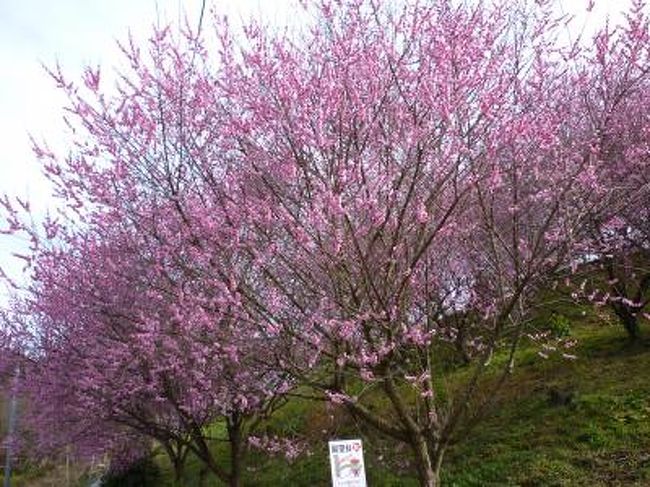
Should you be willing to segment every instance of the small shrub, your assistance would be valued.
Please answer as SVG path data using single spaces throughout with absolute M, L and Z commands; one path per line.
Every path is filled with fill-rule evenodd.
M 155 487 L 160 485 L 161 476 L 159 468 L 151 458 L 147 457 L 133 464 L 128 469 L 106 474 L 102 480 L 101 487 Z
M 553 314 L 550 319 L 550 325 L 549 323 L 550 330 L 556 338 L 565 338 L 571 335 L 571 323 L 569 319 L 565 316 L 561 314 Z

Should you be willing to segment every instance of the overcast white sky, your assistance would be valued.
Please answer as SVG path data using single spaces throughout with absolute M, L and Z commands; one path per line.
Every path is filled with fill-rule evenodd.
M 0 0 L 0 129 L 0 193 L 28 197 L 37 211 L 42 212 L 51 204 L 47 188 L 30 148 L 28 134 L 45 139 L 56 149 L 64 143 L 61 107 L 64 101 L 42 68 L 41 63 L 51 66 L 58 60 L 65 70 L 73 78 L 85 64 L 101 65 L 105 71 L 119 63 L 119 54 L 115 44 L 116 39 L 125 39 L 129 28 L 137 38 L 144 38 L 158 18 L 162 24 L 177 21 L 185 10 L 191 23 L 198 23 L 202 0 Z M 238 18 L 260 15 L 268 20 L 282 22 L 291 17 L 293 0 L 206 0 L 207 9 L 214 7 Z M 596 0 L 596 5 L 587 24 L 598 23 L 608 14 L 614 17 L 629 4 L 629 0 Z M 15 274 L 19 267 L 11 263 L 10 253 L 20 249 L 21 243 L 15 239 L 0 235 L 0 266 Z M 560 0 L 563 10 L 577 15 L 576 31 L 585 23 L 585 10 L 588 0 Z M 0 305 L 7 290 L 0 284 Z

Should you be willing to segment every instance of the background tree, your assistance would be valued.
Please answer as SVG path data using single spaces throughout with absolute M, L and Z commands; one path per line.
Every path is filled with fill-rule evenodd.
M 78 131 L 77 145 L 67 158 L 59 159 L 43 145 L 34 146 L 64 205 L 60 219 L 47 219 L 40 233 L 24 223 L 6 200 L 11 232 L 27 232 L 34 244 L 27 259 L 32 281 L 24 291 L 25 347 L 35 359 L 25 386 L 34 410 L 33 421 L 44 445 L 52 438 L 46 432 L 57 433 L 57 442 L 81 443 L 75 435 L 100 429 L 138 434 L 158 441 L 168 453 L 179 478 L 187 451 L 192 451 L 218 478 L 231 485 L 239 485 L 248 434 L 258 421 L 279 404 L 290 383 L 284 375 L 266 366 L 277 341 L 263 334 L 264 328 L 242 312 L 232 278 L 249 273 L 221 242 L 237 238 L 237 227 L 222 224 L 229 216 L 217 197 L 223 191 L 215 144 L 207 135 L 213 121 L 208 80 L 200 67 L 202 45 L 189 31 L 182 40 L 172 39 L 168 30 L 156 31 L 149 58 L 145 63 L 134 44 L 124 50 L 131 64 L 133 80 L 124 76 L 113 99 L 99 92 L 99 71 L 87 70 L 84 77 L 85 90 L 65 80 L 58 70 L 51 73 L 70 98 L 71 123 Z M 215 456 L 205 428 L 216 422 L 223 422 L 230 451 L 229 470 Z M 66 436 L 53 427 L 51 421 L 69 426 Z M 97 438 L 101 449 L 105 435 Z
M 157 440 L 170 458 L 179 482 L 182 478 L 184 460 L 190 450 L 219 478 L 231 485 L 239 485 L 242 461 L 250 429 L 275 406 L 288 385 L 282 376 L 264 366 L 265 355 L 274 348 L 271 340 L 261 340 L 246 332 L 246 323 L 235 321 L 226 308 L 198 276 L 186 279 L 181 270 L 161 265 L 137 253 L 145 247 L 134 248 L 120 235 L 105 235 L 95 241 L 86 235 L 86 240 L 76 240 L 74 247 L 39 254 L 35 262 L 34 277 L 25 311 L 35 329 L 29 343 L 30 355 L 34 357 L 24 382 L 24 392 L 32 412 L 31 423 L 41 445 L 47 453 L 69 444 L 82 450 L 78 453 L 86 458 L 101 451 L 119 452 L 126 442 L 125 435 Z M 210 447 L 215 440 L 227 442 L 230 452 L 230 470 L 225 469 Z M 216 423 L 224 423 L 225 437 L 216 438 L 205 429 Z M 122 463 L 139 457 L 120 455 Z
M 592 138 L 592 149 L 597 153 L 598 163 L 597 176 L 598 183 L 594 185 L 594 192 L 601 201 L 591 209 L 591 237 L 584 250 L 589 261 L 595 259 L 604 273 L 604 284 L 592 275 L 590 286 L 582 286 L 582 291 L 593 301 L 610 306 L 633 341 L 640 339 L 639 321 L 650 300 L 650 183 L 650 147 L 649 143 L 650 125 L 650 42 L 649 18 L 644 2 L 635 1 L 623 25 L 603 28 L 594 38 L 595 49 L 585 57 L 582 67 L 583 76 L 590 81 L 582 85 L 582 103 L 577 113 L 583 120 L 583 131 Z M 578 126 L 574 137 L 580 137 Z

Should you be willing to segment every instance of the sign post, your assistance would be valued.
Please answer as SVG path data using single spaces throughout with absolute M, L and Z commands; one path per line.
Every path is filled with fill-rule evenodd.
M 332 482 L 332 487 L 367 487 L 363 454 L 362 440 L 358 439 L 351 440 L 335 440 L 329 442 L 329 448 Z

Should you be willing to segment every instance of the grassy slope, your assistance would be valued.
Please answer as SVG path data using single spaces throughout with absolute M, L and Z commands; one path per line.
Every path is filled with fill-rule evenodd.
M 573 336 L 578 337 L 577 360 L 571 361 L 557 357 L 542 359 L 531 349 L 523 349 L 518 356 L 514 374 L 499 394 L 495 408 L 486 420 L 477 426 L 469 438 L 452 447 L 445 459 L 443 480 L 445 485 L 455 486 L 518 485 L 526 486 L 633 485 L 650 485 L 650 346 L 629 348 L 621 326 L 603 324 L 602 317 L 582 316 L 579 309 L 569 308 L 560 310 L 571 320 Z M 312 487 L 330 485 L 326 443 L 328 438 L 363 437 L 370 487 L 417 486 L 407 467 L 410 455 L 407 449 L 398 448 L 336 411 L 320 403 L 294 400 L 277 413 L 268 426 L 269 432 L 293 435 L 310 439 L 312 455 L 303 455 L 291 464 L 282 458 L 253 453 L 249 458 L 244 486 L 273 487 L 273 486 Z M 575 397 L 569 405 L 553 406 L 549 400 L 549 390 L 554 387 L 563 391 L 572 391 Z M 163 477 L 152 481 L 151 486 L 171 486 L 171 471 L 163 455 L 158 455 L 156 459 Z M 186 487 L 197 486 L 201 465 L 195 458 L 188 458 Z M 42 478 L 35 484 L 31 475 L 15 485 L 59 485 Z M 210 475 L 206 475 L 204 486 L 220 486 Z
M 525 351 L 513 378 L 501 392 L 496 412 L 474 431 L 473 437 L 454 448 L 447 459 L 446 480 L 452 485 L 650 485 L 650 479 L 650 359 L 650 349 L 642 347 L 629 348 L 619 327 L 582 326 L 574 329 L 574 333 L 580 340 L 577 360 L 569 362 L 560 358 L 541 360 Z M 548 393 L 551 387 L 575 393 L 573 401 L 567 406 L 551 406 Z
M 470 437 L 451 448 L 445 460 L 444 484 L 457 486 L 514 485 L 532 486 L 569 485 L 650 485 L 650 347 L 628 347 L 622 328 L 604 324 L 596 317 L 582 317 L 574 311 L 572 333 L 578 339 L 577 360 L 571 361 L 557 357 L 542 360 L 531 348 L 520 352 L 513 377 L 500 392 L 496 406 L 488 418 L 475 429 Z M 418 485 L 401 464 L 408 461 L 409 451 L 396 449 L 369 431 L 317 403 L 295 401 L 284 408 L 269 426 L 271 431 L 291 433 L 312 439 L 312 455 L 301 457 L 291 464 L 281 458 L 253 454 L 249 459 L 245 486 L 329 486 L 329 467 L 327 461 L 326 442 L 329 437 L 364 436 L 369 484 L 374 487 Z M 549 391 L 552 387 L 575 394 L 569 405 L 555 406 L 549 402 Z M 197 485 L 198 462 L 189 459 L 187 486 Z M 169 478 L 169 471 L 161 457 L 165 478 Z M 212 479 L 204 485 L 220 485 Z

